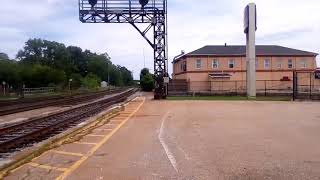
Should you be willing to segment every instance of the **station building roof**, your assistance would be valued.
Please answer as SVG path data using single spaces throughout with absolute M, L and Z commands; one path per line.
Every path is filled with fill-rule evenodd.
M 214 56 L 221 57 L 226 56 L 224 57 L 231 56 L 246 56 L 246 46 L 242 45 L 226 45 L 222 46 L 212 45 L 208 45 L 196 50 L 189 53 L 183 55 L 174 60 L 174 62 L 179 60 L 184 57 L 191 56 Z M 259 56 L 310 56 L 314 57 L 318 55 L 317 53 L 300 50 L 276 45 L 257 45 L 256 48 L 256 55 Z

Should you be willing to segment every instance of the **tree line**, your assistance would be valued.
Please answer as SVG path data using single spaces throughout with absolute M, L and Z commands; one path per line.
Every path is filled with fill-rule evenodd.
M 110 56 L 106 53 L 100 54 L 94 53 L 88 50 L 83 50 L 79 47 L 73 46 L 66 47 L 64 44 L 52 41 L 37 39 L 31 39 L 26 42 L 24 47 L 18 52 L 15 60 L 10 60 L 8 56 L 4 53 L 0 53 L 0 81 L 5 82 L 14 89 L 18 89 L 24 86 L 32 88 L 37 87 L 42 87 L 53 86 L 63 88 L 67 87 L 70 79 L 72 79 L 72 88 L 74 89 L 82 87 L 89 88 L 97 88 L 100 84 L 101 81 L 110 82 L 110 85 L 119 86 L 128 86 L 133 84 L 133 79 L 132 72 L 125 67 L 112 64 Z

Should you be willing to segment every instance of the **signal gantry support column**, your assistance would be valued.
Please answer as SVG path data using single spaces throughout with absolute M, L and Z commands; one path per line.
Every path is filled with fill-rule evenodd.
M 157 99 L 165 99 L 166 97 L 166 86 L 164 83 L 164 77 L 168 77 L 167 70 L 167 65 L 166 63 L 167 61 L 166 56 L 167 58 L 166 51 L 166 25 L 165 14 L 159 13 L 155 13 L 154 37 L 154 65 L 155 85 L 155 94 L 154 98 Z
M 155 86 L 154 99 L 166 99 L 166 86 L 164 79 L 169 77 L 167 70 L 167 59 L 168 61 L 167 49 L 167 0 L 79 0 L 79 11 L 80 21 L 84 23 L 127 23 L 132 25 L 146 40 L 154 51 L 154 70 Z M 153 41 L 148 39 L 147 33 L 153 28 Z M 139 24 L 149 24 L 146 28 L 143 29 L 139 27 Z

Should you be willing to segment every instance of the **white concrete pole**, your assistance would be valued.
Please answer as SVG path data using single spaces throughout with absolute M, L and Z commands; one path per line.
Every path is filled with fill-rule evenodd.
M 246 51 L 247 71 L 247 96 L 250 98 L 255 98 L 256 96 L 256 54 L 255 41 L 256 21 L 256 6 L 254 3 L 250 3 L 249 6 L 249 25 L 248 32 L 246 35 Z

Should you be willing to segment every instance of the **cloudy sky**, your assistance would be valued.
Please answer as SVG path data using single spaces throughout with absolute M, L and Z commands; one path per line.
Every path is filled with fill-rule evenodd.
M 24 42 L 30 38 L 41 38 L 64 43 L 68 45 L 75 45 L 99 53 L 108 52 L 114 63 L 122 65 L 133 71 L 137 79 L 140 70 L 144 65 L 144 53 L 147 67 L 153 69 L 153 56 L 152 49 L 142 37 L 129 24 L 83 24 L 78 21 L 78 0 L 7 0 L 1 2 L 0 13 L 0 52 L 5 52 L 13 59 L 18 51 L 24 46 Z M 243 10 L 246 4 L 253 1 L 245 0 L 202 0 L 200 5 L 196 0 L 168 0 L 169 12 L 169 54 L 170 60 L 182 50 L 189 52 L 205 45 L 222 45 L 226 43 L 230 45 L 245 45 L 245 36 L 243 32 Z M 258 11 L 258 21 L 257 44 L 280 45 L 320 53 L 320 0 L 256 0 Z

